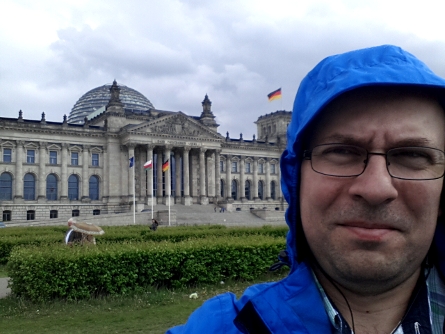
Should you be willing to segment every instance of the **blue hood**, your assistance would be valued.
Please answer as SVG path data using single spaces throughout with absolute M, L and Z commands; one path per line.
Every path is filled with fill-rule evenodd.
M 287 252 L 292 263 L 291 271 L 295 270 L 305 242 L 301 227 L 299 204 L 299 190 L 300 168 L 302 160 L 302 149 L 301 145 L 305 128 L 329 102 L 343 93 L 365 86 L 390 85 L 397 86 L 417 86 L 426 88 L 443 90 L 443 94 L 445 98 L 445 80 L 433 73 L 426 65 L 411 54 L 398 47 L 390 45 L 384 45 L 376 47 L 358 50 L 325 58 L 302 80 L 295 99 L 291 123 L 289 124 L 287 134 L 287 147 L 281 158 L 281 182 L 283 194 L 289 205 L 286 215 L 286 220 L 289 227 L 289 232 L 287 236 Z M 442 222 L 439 222 L 436 234 L 436 242 L 439 246 L 444 247 L 445 234 Z M 445 252 L 439 251 L 444 256 Z

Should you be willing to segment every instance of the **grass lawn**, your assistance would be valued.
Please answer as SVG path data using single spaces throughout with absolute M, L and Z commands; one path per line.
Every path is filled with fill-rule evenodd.
M 192 311 L 198 307 L 206 300 L 214 295 L 228 291 L 234 292 L 239 297 L 248 285 L 258 282 L 278 280 L 287 274 L 284 270 L 279 273 L 273 273 L 264 276 L 254 282 L 228 282 L 222 284 L 177 290 L 156 289 L 152 288 L 135 293 L 131 295 L 107 297 L 74 302 L 62 301 L 57 301 L 41 304 L 34 304 L 22 299 L 11 297 L 0 299 L 0 333 L 148 333 L 164 333 L 168 328 L 185 322 Z M 198 299 L 190 299 L 189 295 L 195 291 L 198 295 Z

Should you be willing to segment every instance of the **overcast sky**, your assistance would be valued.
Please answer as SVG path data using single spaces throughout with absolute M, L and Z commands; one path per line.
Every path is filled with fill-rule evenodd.
M 41 113 L 45 111 L 47 121 L 61 122 L 82 95 L 93 88 L 116 81 L 140 92 L 148 98 L 157 109 L 176 111 L 199 116 L 202 110 L 201 103 L 207 93 L 212 103 L 212 109 L 220 126 L 218 131 L 224 136 L 228 130 L 231 138 L 238 138 L 242 131 L 244 139 L 251 139 L 256 130 L 254 122 L 261 115 L 279 110 L 290 110 L 300 81 L 320 60 L 329 55 L 365 47 L 384 44 L 396 44 L 417 56 L 438 74 L 445 77 L 445 1 L 343 0 L 139 0 L 93 0 L 42 0 L 36 1 L 0 0 L 0 117 L 18 117 L 18 111 L 23 110 L 24 119 L 41 119 Z M 268 102 L 266 95 L 281 86 L 283 99 Z

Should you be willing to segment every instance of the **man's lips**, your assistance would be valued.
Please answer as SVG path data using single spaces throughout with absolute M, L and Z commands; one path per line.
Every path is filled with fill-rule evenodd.
M 361 240 L 372 241 L 381 241 L 388 236 L 393 233 L 399 231 L 398 229 L 392 226 L 387 224 L 373 223 L 360 223 L 355 222 L 351 223 L 343 223 L 338 225 L 349 233 L 353 235 L 353 237 L 357 238 Z

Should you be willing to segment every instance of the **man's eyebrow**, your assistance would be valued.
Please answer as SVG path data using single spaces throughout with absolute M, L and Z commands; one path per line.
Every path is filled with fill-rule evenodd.
M 327 137 L 323 138 L 322 143 L 340 143 L 350 145 L 359 145 L 366 146 L 373 140 L 365 140 L 351 136 L 347 135 L 338 134 L 334 134 Z M 400 147 L 407 147 L 412 146 L 416 147 L 421 146 L 425 146 L 429 147 L 433 145 L 432 141 L 424 137 L 417 137 L 413 138 L 405 138 L 391 143 L 391 148 Z

